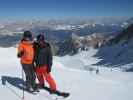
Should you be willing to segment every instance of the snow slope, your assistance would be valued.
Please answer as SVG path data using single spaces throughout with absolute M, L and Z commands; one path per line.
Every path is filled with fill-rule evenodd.
M 67 68 L 65 63 L 59 59 L 63 59 L 64 58 L 54 57 L 54 63 L 52 73 L 53 76 L 56 81 L 58 89 L 63 91 L 67 91 L 71 93 L 70 97 L 65 99 L 68 100 L 132 100 L 133 98 L 133 94 L 132 96 L 133 90 L 133 82 L 132 77 L 133 79 L 133 74 L 128 72 L 114 71 L 106 71 L 102 72 L 98 75 L 97 75 L 93 73 L 90 74 L 88 71 L 84 71 L 75 69 Z M 21 79 L 21 67 L 19 63 L 19 61 L 16 57 L 16 49 L 14 48 L 0 48 L 0 56 L 1 54 L 0 61 L 0 75 L 1 79 L 0 86 L 0 99 L 3 100 L 21 100 L 22 94 L 22 90 L 17 87 L 21 87 L 22 80 Z M 52 100 L 50 95 L 44 90 L 41 90 L 39 94 L 35 95 L 29 94 L 30 93 L 25 93 L 25 100 Z M 89 59 L 93 59 L 96 63 L 95 58 L 91 58 Z M 73 57 L 69 57 L 70 60 Z M 75 63 L 77 63 L 76 60 Z
M 91 48 L 87 51 L 84 51 L 80 52 L 75 55 L 72 56 L 68 55 L 61 57 L 56 57 L 56 59 L 60 62 L 66 67 L 74 69 L 86 70 L 86 67 L 91 67 L 92 65 L 93 64 L 94 64 L 100 61 L 101 60 L 93 56 L 99 51 L 96 49 Z
M 99 66 L 103 65 L 107 67 L 121 67 L 121 69 L 126 70 L 132 69 L 133 63 L 133 55 L 132 57 L 133 51 L 133 39 L 131 38 L 130 40 L 124 41 L 124 40 L 117 44 L 105 46 L 99 49 L 100 50 L 96 53 L 95 57 L 99 58 L 97 59 L 102 59 L 97 63 L 94 65 Z

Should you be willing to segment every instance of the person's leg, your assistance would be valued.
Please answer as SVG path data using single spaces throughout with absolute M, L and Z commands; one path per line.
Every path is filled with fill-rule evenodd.
M 50 73 L 46 75 L 46 81 L 47 81 L 49 85 L 51 90 L 54 91 L 56 91 L 56 85 L 54 79 L 52 78 Z
M 44 87 L 44 77 L 43 72 L 44 72 L 42 67 L 37 67 L 36 69 L 36 73 L 39 83 L 39 87 L 41 87 L 39 88 Z
M 56 84 L 50 73 L 47 73 L 47 67 L 44 67 L 44 74 L 45 78 L 48 83 L 50 87 L 51 91 L 54 91 L 52 92 L 56 91 Z
M 30 77 L 29 72 L 30 74 L 29 67 L 27 64 L 22 64 L 23 69 L 25 73 L 26 79 L 26 88 L 29 89 L 30 89 L 31 86 L 30 81 Z
M 26 86 L 27 90 L 32 91 L 34 88 L 35 90 L 36 85 L 35 84 L 35 76 L 34 69 L 32 65 L 33 64 L 22 64 L 26 77 Z
M 30 83 L 33 89 L 36 89 L 36 84 L 35 80 L 36 78 L 34 68 L 34 67 L 31 63 L 30 67 L 29 71 L 30 69 Z

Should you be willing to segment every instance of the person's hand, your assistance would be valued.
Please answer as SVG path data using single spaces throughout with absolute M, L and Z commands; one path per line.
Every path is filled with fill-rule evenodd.
M 21 58 L 23 56 L 24 52 L 22 51 L 18 53 L 17 56 L 19 58 Z
M 49 68 L 47 68 L 47 73 L 50 73 L 51 71 L 51 69 Z

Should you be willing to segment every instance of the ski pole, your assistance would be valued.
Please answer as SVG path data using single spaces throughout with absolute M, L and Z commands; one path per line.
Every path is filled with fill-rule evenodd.
M 24 82 L 23 84 L 23 89 L 22 100 L 26 99 L 25 98 L 24 91 Z M 24 76 L 23 67 L 22 70 L 22 80 L 24 81 Z

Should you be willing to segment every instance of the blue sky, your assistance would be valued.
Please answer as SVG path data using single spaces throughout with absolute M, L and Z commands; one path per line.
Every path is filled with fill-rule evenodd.
M 0 0 L 0 19 L 22 19 L 41 18 L 59 18 L 76 17 L 88 17 L 107 16 L 133 16 L 133 0 Z

